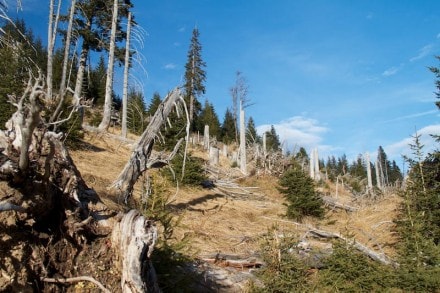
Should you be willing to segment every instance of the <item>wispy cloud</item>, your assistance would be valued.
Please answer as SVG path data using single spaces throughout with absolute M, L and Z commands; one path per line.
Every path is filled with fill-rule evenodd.
M 186 31 L 186 27 L 185 26 L 181 26 L 183 27 L 178 28 L 178 32 L 182 33 Z
M 401 68 L 402 66 L 397 67 L 393 66 L 394 67 L 391 67 L 385 70 L 382 74 L 382 76 L 388 77 L 389 76 L 395 75 Z
M 297 146 L 303 147 L 307 149 L 311 149 L 313 147 L 317 147 L 321 143 L 323 139 L 322 135 L 330 130 L 327 127 L 320 125 L 319 121 L 301 116 L 295 116 L 290 118 L 273 125 L 282 142 L 289 148 Z M 257 131 L 261 134 L 271 129 L 271 125 L 261 125 L 257 127 Z M 331 148 L 328 146 L 321 146 L 327 148 Z
M 382 123 L 385 123 L 398 121 L 405 120 L 415 118 L 429 115 L 438 113 L 438 110 L 432 110 L 428 111 L 412 114 L 395 118 L 393 119 L 387 120 Z
M 371 19 L 375 16 L 374 15 L 372 12 L 370 12 L 366 15 L 366 19 L 370 20 Z
M 172 63 L 169 63 L 163 66 L 163 68 L 167 70 L 172 70 L 176 68 L 176 64 Z
M 428 55 L 432 52 L 434 46 L 431 44 L 429 44 L 420 49 L 417 55 L 411 58 L 410 57 L 410 62 L 413 62 L 423 58 L 424 57 Z
M 416 133 L 420 136 L 420 141 L 423 146 L 423 151 L 425 155 L 430 152 L 434 150 L 439 146 L 437 142 L 430 135 L 440 135 L 440 124 L 431 125 L 421 128 L 423 129 L 418 130 L 407 137 L 399 141 L 384 147 L 384 149 L 390 158 L 397 158 L 403 156 L 401 155 L 411 156 L 411 151 L 409 145 L 414 143 L 414 137 Z
M 172 44 L 176 47 L 180 47 L 181 45 L 181 43 L 179 42 L 175 42 Z

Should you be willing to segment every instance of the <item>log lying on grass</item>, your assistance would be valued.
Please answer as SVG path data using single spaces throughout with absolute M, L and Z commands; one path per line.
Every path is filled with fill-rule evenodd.
M 351 245 L 359 251 L 374 260 L 386 265 L 393 265 L 393 266 L 397 265 L 396 263 L 383 253 L 379 253 L 374 251 L 366 246 L 358 242 L 353 239 L 344 237 L 338 233 L 331 232 L 317 229 L 312 227 L 308 227 L 308 233 L 309 233 L 317 237 L 324 238 L 340 239 L 347 243 Z
M 358 210 L 358 208 L 345 204 L 339 202 L 335 199 L 331 197 L 327 196 L 322 196 L 322 198 L 325 204 L 326 205 L 333 208 L 340 209 L 350 212 L 354 212 Z

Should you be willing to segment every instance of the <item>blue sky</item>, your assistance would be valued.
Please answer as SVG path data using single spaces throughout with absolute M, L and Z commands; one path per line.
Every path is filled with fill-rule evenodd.
M 255 104 L 247 109 L 247 116 L 253 116 L 260 132 L 273 125 L 289 150 L 302 146 L 309 150 L 317 146 L 322 157 L 346 155 L 353 160 L 358 154 L 368 152 L 374 157 L 379 144 L 383 147 L 389 158 L 400 160 L 401 154 L 408 153 L 410 137 L 416 131 L 421 134 L 427 151 L 434 146 L 428 134 L 440 134 L 440 112 L 435 108 L 434 77 L 427 67 L 440 65 L 434 56 L 440 54 L 440 1 L 432 0 L 415 1 L 401 0 L 362 0 L 357 1 L 293 0 L 223 0 L 149 1 L 133 0 L 135 17 L 140 27 L 137 31 L 142 35 L 142 40 L 135 43 L 140 52 L 141 64 L 132 71 L 132 83 L 142 87 L 148 102 L 156 90 L 163 96 L 182 81 L 192 29 L 198 26 L 203 58 L 207 65 L 206 95 L 200 98 L 202 102 L 206 99 L 213 103 L 221 120 L 227 107 L 232 106 L 229 90 L 234 83 L 237 69 L 243 73 L 249 86 L 249 98 Z M 23 0 L 26 18 L 47 24 L 46 11 L 40 8 L 43 1 Z M 120 86 L 122 77 L 116 77 L 116 87 Z

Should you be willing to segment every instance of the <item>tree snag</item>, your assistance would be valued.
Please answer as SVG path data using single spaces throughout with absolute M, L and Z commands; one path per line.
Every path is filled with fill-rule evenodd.
M 173 109 L 174 106 L 178 106 L 178 102 L 184 102 L 179 89 L 177 87 L 165 97 L 164 101 L 159 106 L 146 129 L 135 146 L 131 156 L 125 167 L 111 187 L 117 190 L 117 194 L 123 195 L 126 204 L 132 193 L 133 188 L 140 175 L 150 167 L 155 167 L 154 164 L 157 160 L 150 159 L 156 137 L 159 133 L 160 128 L 167 123 L 167 118 Z

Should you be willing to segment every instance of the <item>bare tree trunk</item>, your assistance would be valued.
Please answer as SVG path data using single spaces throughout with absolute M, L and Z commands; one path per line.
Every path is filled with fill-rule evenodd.
M 205 125 L 204 130 L 204 138 L 203 142 L 204 146 L 204 149 L 209 150 L 210 139 L 209 130 L 209 125 Z
M 19 169 L 24 174 L 27 172 L 29 164 L 29 154 L 28 152 L 32 143 L 32 137 L 34 130 L 41 121 L 40 116 L 41 106 L 39 100 L 39 96 L 43 94 L 42 77 L 41 70 L 38 77 L 34 82 L 31 74 L 30 74 L 27 86 L 21 98 L 14 104 L 17 106 L 17 110 L 11 120 L 11 124 L 17 123 L 18 129 L 14 129 L 19 131 L 19 135 L 15 137 L 17 144 L 20 144 Z
M 319 157 L 318 150 L 316 147 L 314 150 L 314 178 L 317 182 L 318 181 L 321 179 L 319 165 Z
M 128 87 L 128 82 L 130 62 L 130 46 L 131 28 L 132 22 L 131 24 L 132 14 L 130 10 L 128 14 L 127 26 L 126 47 L 125 55 L 124 76 L 123 92 L 122 103 L 122 137 L 126 138 L 127 136 L 127 121 Z
M 370 161 L 370 157 L 368 151 L 365 156 L 366 161 L 367 175 L 367 183 L 368 181 L 367 189 L 367 193 L 371 192 L 373 190 L 372 179 L 371 170 Z
M 151 262 L 150 258 L 157 240 L 157 229 L 152 221 L 147 220 L 135 210 L 132 210 L 123 216 L 121 222 L 115 225 L 112 234 L 112 244 L 116 254 L 119 258 L 119 266 L 121 266 L 122 275 L 121 280 L 122 293 L 147 292 L 160 292 L 157 282 L 156 274 Z
M 99 126 L 98 125 L 99 130 L 107 130 L 110 125 L 111 114 L 112 104 L 112 95 L 113 83 L 114 69 L 115 49 L 116 43 L 115 45 L 117 27 L 118 15 L 118 0 L 113 0 L 113 8 L 112 21 L 110 42 L 107 73 L 106 79 L 105 98 L 103 117 L 101 122 Z
M 157 161 L 159 160 L 151 160 L 150 157 L 156 137 L 161 127 L 167 122 L 167 118 L 176 103 L 183 100 L 179 89 L 175 89 L 170 93 L 167 96 L 158 108 L 158 109 L 152 118 L 149 124 L 136 145 L 129 160 L 116 180 L 112 185 L 112 187 L 118 189 L 118 193 L 123 195 L 126 202 L 132 194 L 133 186 L 141 174 L 149 168 L 156 166 L 153 164 L 166 164 L 165 160 Z
M 242 173 L 246 175 L 247 174 L 246 157 L 246 152 L 245 125 L 245 113 L 243 107 L 243 101 L 240 101 L 240 169 Z
M 375 163 L 376 178 L 376 182 L 377 186 L 378 189 L 382 190 L 382 182 L 380 168 L 380 164 L 377 159 Z
M 315 160 L 314 155 L 315 157 L 314 149 L 312 149 L 310 153 L 310 160 L 309 164 L 310 170 L 310 177 L 313 179 L 315 179 L 315 172 L 314 167 L 315 169 L 315 164 L 314 162 Z
M 57 28 L 60 14 L 61 0 L 58 1 L 57 13 L 55 17 L 55 22 L 54 19 L 54 0 L 50 0 L 49 9 L 48 37 L 47 60 L 47 74 L 46 78 L 47 88 L 47 100 L 53 100 L 53 55 L 56 36 L 57 32 Z
M 59 98 L 57 107 L 50 119 L 50 123 L 51 122 L 55 121 L 60 113 L 64 102 L 67 85 L 66 79 L 67 75 L 67 70 L 69 58 L 71 40 L 73 23 L 75 8 L 76 10 L 76 0 L 72 0 L 69 15 L 69 19 L 66 37 L 64 51 L 61 80 L 59 94 Z
M 219 149 L 215 147 L 210 147 L 209 152 L 209 163 L 214 166 L 218 165 L 219 161 Z

